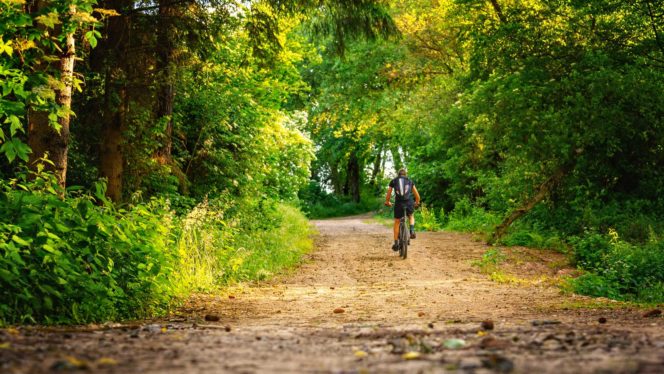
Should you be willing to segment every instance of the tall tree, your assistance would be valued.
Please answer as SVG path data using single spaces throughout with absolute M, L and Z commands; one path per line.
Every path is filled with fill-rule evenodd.
M 46 170 L 53 171 L 61 187 L 65 187 L 66 182 L 67 160 L 70 132 L 69 128 L 70 120 L 72 92 L 72 87 L 74 83 L 74 68 L 76 53 L 76 46 L 74 35 L 77 27 L 71 20 L 78 15 L 77 7 L 71 3 L 64 9 L 56 7 L 48 1 L 36 1 L 33 5 L 32 12 L 44 15 L 45 11 L 51 11 L 45 15 L 52 19 L 42 18 L 44 30 L 53 29 L 54 33 L 64 41 L 57 54 L 57 66 L 53 67 L 43 65 L 45 70 L 53 69 L 55 82 L 51 85 L 55 94 L 55 104 L 59 106 L 57 114 L 37 108 L 31 108 L 28 117 L 28 144 L 32 151 L 30 155 L 29 163 L 33 168 L 45 156 L 52 162 L 46 165 Z M 50 53 L 48 44 L 43 44 L 42 48 L 46 54 Z M 56 17 L 63 17 L 62 22 Z M 57 12 L 62 12 L 61 16 Z
M 163 129 L 163 139 L 155 153 L 156 160 L 162 164 L 171 164 L 173 125 L 173 106 L 175 95 L 176 63 L 175 58 L 178 37 L 176 33 L 177 29 L 176 24 L 183 16 L 181 9 L 188 2 L 175 2 L 171 0 L 158 0 L 159 7 L 157 17 L 155 53 L 156 57 L 156 99 L 154 112 L 155 118 Z

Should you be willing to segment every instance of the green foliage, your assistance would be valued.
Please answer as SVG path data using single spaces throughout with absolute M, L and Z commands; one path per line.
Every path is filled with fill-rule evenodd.
M 468 198 L 457 201 L 455 207 L 449 214 L 446 229 L 457 231 L 468 232 L 490 233 L 493 229 L 500 221 L 499 217 L 473 204 Z
M 300 190 L 299 195 L 300 205 L 303 212 L 310 218 L 318 219 L 336 217 L 355 215 L 374 211 L 382 207 L 383 198 L 374 196 L 371 190 L 367 188 L 361 195 L 361 201 L 358 203 L 353 202 L 349 196 L 340 196 L 336 194 L 325 191 L 321 188 L 320 184 L 312 180 L 307 187 Z
M 11 185 L 1 184 L 0 205 L 0 324 L 21 323 L 81 323 L 153 316 L 163 314 L 179 299 L 194 291 L 210 291 L 228 283 L 264 279 L 298 263 L 302 255 L 312 249 L 311 230 L 305 217 L 293 207 L 271 201 L 235 201 L 228 196 L 200 204 L 183 217 L 174 216 L 164 199 L 154 199 L 147 203 L 134 204 L 124 209 L 117 209 L 104 196 L 104 185 L 98 183 L 93 196 L 73 192 L 64 200 L 59 197 L 57 183 L 50 174 L 42 174 L 32 181 L 14 180 Z M 256 220 L 257 214 L 264 218 Z
M 478 267 L 482 273 L 488 274 L 492 273 L 496 271 L 498 266 L 506 260 L 506 256 L 501 250 L 500 248 L 491 248 L 483 254 L 481 259 L 473 262 L 472 265 Z
M 63 200 L 57 194 L 57 183 L 46 173 L 29 182 L 22 180 L 13 181 L 11 186 L 3 183 L 0 195 L 0 280 L 1 286 L 0 323 L 35 322 L 46 323 L 85 322 L 145 316 L 163 313 L 174 295 L 170 279 L 177 254 L 173 249 L 171 236 L 172 218 L 163 201 L 156 200 L 121 210 L 117 209 L 103 197 L 104 185 L 98 184 L 94 199 L 87 195 L 72 195 Z
M 433 209 L 429 208 L 423 204 L 419 210 L 419 216 L 417 220 L 417 226 L 422 229 L 426 231 L 437 231 L 441 229 L 441 224 L 438 217 L 437 218 Z
M 218 50 L 211 54 L 206 62 L 201 61 L 183 70 L 178 84 L 181 94 L 175 99 L 174 129 L 181 135 L 174 145 L 173 155 L 177 165 L 186 178 L 186 190 L 193 196 L 199 198 L 209 194 L 218 195 L 225 191 L 244 196 L 257 195 L 288 200 L 295 199 L 298 190 L 308 181 L 310 164 L 313 158 L 313 147 L 303 128 L 307 120 L 303 111 L 288 109 L 291 101 L 299 101 L 308 89 L 294 66 L 311 53 L 306 44 L 296 36 L 288 37 L 293 20 L 279 20 L 280 36 L 285 41 L 282 47 L 273 57 L 276 64 L 271 70 L 264 69 L 259 61 L 247 61 L 246 56 L 237 52 L 248 47 L 250 37 L 245 30 L 228 30 L 224 40 L 217 45 Z M 159 192 L 168 191 L 168 186 L 158 186 L 153 182 L 165 179 L 148 166 L 149 174 L 155 174 L 150 183 Z M 170 186 L 178 187 L 177 179 Z
M 64 46 L 66 34 L 75 34 L 89 28 L 92 36 L 99 34 L 94 28 L 98 21 L 92 14 L 96 0 L 79 0 L 74 2 L 68 1 L 53 1 L 42 3 L 37 11 L 28 12 L 24 1 L 3 1 L 0 5 L 0 156 L 6 159 L 10 164 L 17 160 L 28 161 L 28 157 L 31 152 L 25 141 L 29 109 L 46 112 L 51 126 L 58 128 L 58 119 L 68 115 L 69 108 L 56 103 L 56 92 L 61 89 L 59 65 L 51 62 L 59 60 Z M 81 80 L 75 76 L 72 83 L 75 87 L 80 88 Z
M 300 263 L 302 256 L 313 249 L 312 228 L 304 215 L 297 209 L 288 205 L 271 203 L 274 205 L 263 208 L 265 220 L 261 223 L 268 226 L 257 229 L 250 226 L 240 230 L 232 243 L 233 249 L 228 250 L 227 258 L 221 261 L 224 265 L 222 275 L 219 280 L 224 284 L 254 280 L 265 280 Z M 246 220 L 255 219 L 252 213 L 248 213 Z
M 234 200 L 228 194 L 210 201 L 204 201 L 198 205 L 185 216 L 178 218 L 179 223 L 176 230 L 176 247 L 179 255 L 177 269 L 173 276 L 175 287 L 185 294 L 192 291 L 212 291 L 226 285 L 246 281 L 264 280 L 298 264 L 304 254 L 310 251 L 313 246 L 312 237 L 313 231 L 303 214 L 291 206 L 273 201 Z M 262 216 L 260 220 L 256 219 L 257 215 Z
M 578 266 L 590 272 L 570 281 L 573 289 L 577 292 L 594 296 L 603 296 L 621 300 L 648 302 L 659 302 L 663 299 L 662 286 L 664 282 L 664 274 L 661 270 L 664 266 L 664 244 L 660 241 L 653 241 L 644 245 L 635 245 L 621 240 L 618 233 L 611 228 L 607 234 L 590 233 L 572 241 L 575 249 L 574 258 Z

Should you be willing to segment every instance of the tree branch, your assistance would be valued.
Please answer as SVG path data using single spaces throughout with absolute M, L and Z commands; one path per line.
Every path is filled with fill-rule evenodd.
M 645 2 L 647 8 L 648 14 L 651 22 L 651 26 L 655 35 L 656 43 L 662 53 L 664 54 L 664 45 L 661 40 L 660 36 L 655 23 L 655 18 L 649 1 Z
M 500 6 L 497 1 L 498 0 L 490 0 L 490 2 L 496 14 L 501 22 L 502 23 L 506 23 L 507 21 L 504 15 Z

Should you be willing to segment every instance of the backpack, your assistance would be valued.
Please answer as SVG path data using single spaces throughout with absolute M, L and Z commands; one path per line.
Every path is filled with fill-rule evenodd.
M 413 183 L 411 180 L 406 177 L 399 177 L 394 180 L 395 201 L 403 202 L 411 200 L 411 195 Z

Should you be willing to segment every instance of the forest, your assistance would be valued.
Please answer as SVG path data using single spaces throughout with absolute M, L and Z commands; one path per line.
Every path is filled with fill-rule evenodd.
M 664 173 L 664 1 L 660 0 L 337 0 L 153 0 L 0 0 L 0 324 L 77 324 L 165 315 L 194 292 L 209 292 L 237 282 L 265 280 L 300 263 L 313 248 L 314 231 L 307 220 L 379 211 L 388 181 L 404 166 L 420 191 L 424 205 L 417 213 L 417 230 L 473 232 L 493 246 L 522 246 L 563 253 L 580 273 L 561 286 L 568 292 L 638 303 L 664 303 Z

